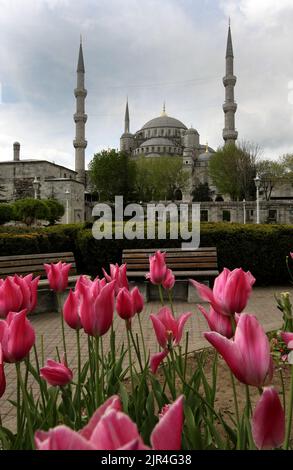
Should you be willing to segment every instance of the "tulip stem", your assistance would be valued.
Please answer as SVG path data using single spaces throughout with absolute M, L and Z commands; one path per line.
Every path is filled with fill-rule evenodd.
M 28 401 L 27 392 L 25 388 L 21 373 L 20 367 L 20 363 L 18 361 L 16 364 L 17 377 L 22 393 L 25 411 L 27 419 L 28 428 L 32 449 L 34 449 L 34 437 L 32 425 L 31 421 L 30 412 L 28 406 Z
M 291 431 L 292 418 L 293 406 L 293 364 L 291 367 L 291 382 L 290 386 L 289 403 L 288 409 L 287 424 L 286 433 L 284 450 L 288 450 L 289 446 Z
M 100 404 L 100 373 L 99 354 L 99 336 L 96 336 L 95 338 L 96 356 L 96 390 L 97 406 L 101 405 Z
M 168 296 L 170 304 L 171 310 L 173 314 L 174 317 L 175 313 L 174 315 L 174 309 L 172 296 L 172 292 L 169 288 L 168 290 Z
M 128 346 L 129 362 L 130 368 L 131 382 L 132 388 L 132 392 L 133 398 L 134 400 L 134 381 L 133 374 L 132 359 L 131 350 L 130 337 L 129 330 L 127 327 L 127 323 L 126 325 L 127 336 Z
M 62 336 L 64 352 L 65 359 L 66 365 L 67 363 L 67 354 L 66 343 L 65 334 L 64 321 L 62 307 L 61 296 L 60 292 L 57 292 L 58 307 L 61 318 L 62 332 Z
M 143 367 L 141 361 L 141 356 L 138 348 L 137 347 L 133 334 L 132 330 L 127 329 L 130 333 L 131 338 L 136 354 L 140 367 L 142 373 L 143 371 Z
M 89 359 L 90 375 L 91 390 L 92 396 L 92 402 L 93 408 L 92 413 L 95 409 L 95 377 L 93 364 L 92 359 L 93 361 L 92 348 L 91 338 L 88 334 L 88 355 Z
M 39 379 L 38 378 L 39 384 L 41 395 L 43 406 L 43 410 L 45 414 L 45 401 L 43 389 L 43 383 L 41 378 L 40 377 L 40 369 L 38 355 L 35 343 L 33 346 L 35 358 L 37 371 Z
M 249 446 L 249 450 L 254 450 L 255 448 L 251 430 L 250 418 L 251 412 L 251 403 L 249 387 L 248 385 L 245 385 L 246 391 L 246 426 L 248 437 Z
M 78 422 L 78 426 L 81 426 L 81 359 L 80 340 L 80 332 L 78 328 L 76 331 L 77 346 L 78 372 L 77 397 L 77 404 Z
M 146 350 L 144 337 L 141 321 L 140 314 L 138 314 L 138 318 L 140 331 L 142 340 L 143 347 L 144 359 L 145 365 L 147 361 L 146 353 Z
M 286 415 L 286 396 L 284 380 L 282 368 L 281 367 L 279 371 L 281 382 L 282 390 L 283 402 L 283 406 L 284 412 Z
M 101 380 L 102 396 L 103 402 L 105 398 L 104 383 L 104 352 L 103 341 L 103 337 L 101 336 L 100 344 L 101 348 L 101 363 L 102 367 Z
M 238 404 L 236 391 L 235 380 L 232 372 L 230 370 L 230 374 L 233 392 L 234 404 L 236 417 L 237 425 L 237 449 L 239 449 L 241 448 L 240 435 L 240 420 Z
M 160 285 L 162 284 L 158 285 L 159 291 L 160 299 L 162 306 L 164 306 L 164 302 L 163 295 L 162 285 Z

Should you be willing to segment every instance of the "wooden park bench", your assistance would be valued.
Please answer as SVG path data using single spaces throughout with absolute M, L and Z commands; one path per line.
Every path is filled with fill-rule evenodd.
M 183 300 L 184 296 L 191 302 L 195 301 L 195 288 L 189 285 L 189 278 L 201 281 L 208 281 L 209 286 L 212 287 L 214 280 L 219 275 L 217 257 L 217 251 L 216 247 L 204 247 L 193 250 L 183 250 L 179 248 L 175 248 L 161 249 L 162 252 L 166 252 L 166 262 L 168 266 L 173 272 L 176 278 L 176 284 L 181 284 L 178 290 L 180 299 Z M 128 278 L 137 281 L 145 279 L 145 275 L 149 270 L 149 256 L 155 253 L 156 249 L 125 249 L 122 254 L 122 261 L 127 264 L 127 272 Z M 146 285 L 145 297 L 148 298 L 148 290 Z
M 0 278 L 4 278 L 16 274 L 24 276 L 30 273 L 40 277 L 38 293 L 38 306 L 36 310 L 37 313 L 48 311 L 54 311 L 57 307 L 55 294 L 50 290 L 49 283 L 46 276 L 46 272 L 44 268 L 44 264 L 58 263 L 59 261 L 73 264 L 72 265 L 69 274 L 69 286 L 73 286 L 79 276 L 77 275 L 76 266 L 74 255 L 72 252 L 65 252 L 61 253 L 44 253 L 6 256 L 0 257 Z

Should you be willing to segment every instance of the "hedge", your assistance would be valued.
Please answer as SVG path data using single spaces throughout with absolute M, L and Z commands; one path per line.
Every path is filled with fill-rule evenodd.
M 293 248 L 293 225 L 249 225 L 225 223 L 201 223 L 201 246 L 216 246 L 218 251 L 218 259 L 220 271 L 225 267 L 232 269 L 239 267 L 251 271 L 256 278 L 259 285 L 286 284 L 289 278 L 285 261 L 286 257 Z M 152 248 L 181 247 L 181 240 L 95 240 L 90 229 L 83 224 L 77 225 L 60 225 L 31 232 L 26 230 L 21 233 L 11 230 L 8 234 L 0 230 L 0 256 L 15 254 L 23 254 L 68 251 L 74 251 L 78 272 L 94 275 L 101 274 L 101 267 L 108 269 L 109 263 L 121 263 L 122 253 L 123 248 L 137 248 L 141 247 Z

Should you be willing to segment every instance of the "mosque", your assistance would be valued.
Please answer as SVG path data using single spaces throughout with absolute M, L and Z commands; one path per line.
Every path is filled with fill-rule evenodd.
M 75 138 L 73 142 L 75 153 L 75 170 L 41 159 L 23 158 L 20 154 L 20 144 L 16 141 L 13 146 L 13 159 L 8 161 L 0 161 L 0 202 L 7 202 L 26 197 L 49 198 L 53 197 L 60 201 L 67 209 L 63 222 L 74 223 L 89 219 L 91 214 L 91 191 L 88 173 L 85 167 L 85 151 L 87 144 L 85 133 L 87 118 L 85 111 L 85 104 L 87 93 L 85 86 L 85 71 L 82 42 L 79 49 L 77 72 L 77 85 L 74 91 L 76 102 L 76 111 L 74 115 L 75 129 Z M 174 199 L 191 201 L 191 190 L 199 184 L 208 182 L 216 199 L 217 190 L 209 179 L 208 172 L 208 166 L 209 160 L 214 151 L 209 145 L 200 143 L 200 135 L 196 129 L 190 128 L 176 118 L 167 115 L 165 105 L 161 115 L 150 120 L 139 130 L 134 133 L 130 133 L 130 124 L 129 107 L 127 101 L 125 115 L 124 132 L 120 140 L 120 149 L 129 153 L 133 159 L 143 155 L 147 157 L 155 157 L 164 155 L 182 157 L 186 169 L 190 174 L 190 183 L 188 189 L 177 188 Z M 234 60 L 230 25 L 229 24 L 226 53 L 226 72 L 223 82 L 225 89 L 225 101 L 223 108 L 225 119 L 225 126 L 223 130 L 223 140 L 228 143 L 235 142 L 237 138 L 237 132 L 235 128 L 235 116 L 237 105 L 234 100 L 234 88 L 237 81 L 233 71 L 233 64 Z
M 209 177 L 208 172 L 208 165 L 210 157 L 215 151 L 206 144 L 203 145 L 200 141 L 200 136 L 197 130 L 193 128 L 187 128 L 185 124 L 173 117 L 167 115 L 164 103 L 163 111 L 160 116 L 152 119 L 145 124 L 134 134 L 130 132 L 130 124 L 129 107 L 127 101 L 126 106 L 125 115 L 124 132 L 120 139 L 120 150 L 126 151 L 134 158 L 141 156 L 149 157 L 170 156 L 182 156 L 183 162 L 187 170 L 190 174 L 190 183 L 183 193 L 179 187 L 176 191 L 176 199 L 180 199 L 191 200 L 191 193 L 192 189 L 202 183 L 208 183 L 214 197 L 217 198 L 217 191 Z M 223 138 L 225 143 L 234 143 L 237 139 L 238 134 L 235 128 L 235 115 L 237 108 L 234 98 L 234 89 L 236 82 L 236 77 L 233 70 L 234 60 L 231 31 L 229 24 L 226 52 L 226 72 L 223 82 L 225 89 L 225 101 L 223 108 L 225 119 L 225 126 L 223 130 Z

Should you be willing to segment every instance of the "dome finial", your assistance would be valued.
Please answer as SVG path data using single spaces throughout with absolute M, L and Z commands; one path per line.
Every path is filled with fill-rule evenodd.
M 209 152 L 208 147 L 208 142 L 206 142 L 206 148 L 205 152 L 208 153 Z
M 167 116 L 166 109 L 166 104 L 164 100 L 163 107 L 163 112 L 162 110 L 161 116 Z

